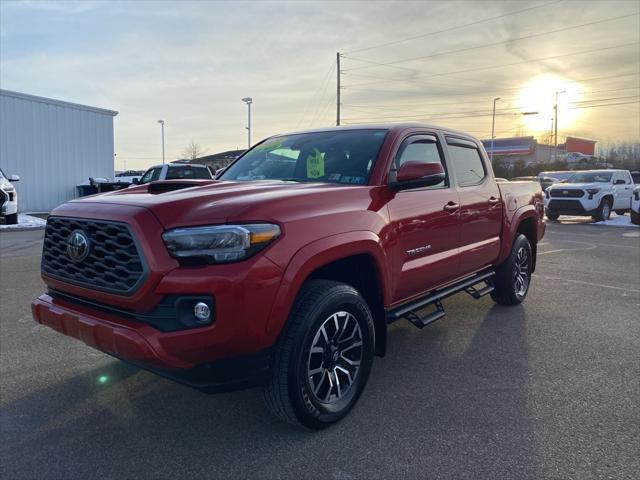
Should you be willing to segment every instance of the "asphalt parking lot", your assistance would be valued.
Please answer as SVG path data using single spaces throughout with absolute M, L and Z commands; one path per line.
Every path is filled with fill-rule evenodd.
M 602 227 L 579 223 L 551 223 L 541 245 L 537 272 L 526 303 L 516 308 L 497 307 L 488 297 L 476 302 L 462 293 L 445 301 L 448 317 L 421 331 L 402 321 L 390 326 L 388 356 L 376 359 L 367 389 L 353 413 L 336 426 L 316 434 L 297 430 L 270 418 L 256 390 L 209 396 L 138 370 L 31 321 L 29 302 L 43 290 L 39 269 L 42 230 L 0 233 L 0 429 L 0 470 L 4 479 L 175 478 L 323 478 L 327 479 L 464 478 L 518 479 L 527 478 L 637 478 L 640 460 L 640 229 Z

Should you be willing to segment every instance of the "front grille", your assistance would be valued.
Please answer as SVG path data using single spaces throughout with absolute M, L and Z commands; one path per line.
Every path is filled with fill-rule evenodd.
M 0 188 L 0 206 L 4 204 L 8 199 L 8 197 L 6 193 L 2 190 Z
M 108 292 L 125 295 L 132 294 L 146 278 L 146 266 L 144 259 L 128 226 L 124 223 L 60 217 L 49 217 L 45 232 L 42 261 L 42 272 L 49 276 L 72 284 Z M 67 250 L 69 237 L 76 231 L 82 232 L 88 239 L 88 254 L 81 260 L 73 261 Z
M 584 196 L 584 191 L 579 189 L 567 189 L 558 188 L 554 189 L 551 189 L 550 192 L 551 197 L 570 198 L 579 198 Z
M 548 211 L 556 211 L 581 214 L 586 212 L 580 201 L 574 200 L 559 201 L 555 200 L 551 200 L 548 205 Z

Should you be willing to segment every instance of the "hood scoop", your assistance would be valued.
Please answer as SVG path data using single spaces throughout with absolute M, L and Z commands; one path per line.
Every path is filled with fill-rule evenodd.
M 151 194 L 157 194 L 169 192 L 197 186 L 202 186 L 210 184 L 216 182 L 211 180 L 176 180 L 174 181 L 158 181 L 150 183 L 148 187 L 147 192 Z

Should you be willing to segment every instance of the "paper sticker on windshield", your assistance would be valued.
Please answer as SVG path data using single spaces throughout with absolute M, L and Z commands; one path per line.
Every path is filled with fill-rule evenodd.
M 316 148 L 314 148 L 314 154 L 308 156 L 306 161 L 307 169 L 307 178 L 319 178 L 325 176 L 324 169 L 324 163 L 323 154 Z

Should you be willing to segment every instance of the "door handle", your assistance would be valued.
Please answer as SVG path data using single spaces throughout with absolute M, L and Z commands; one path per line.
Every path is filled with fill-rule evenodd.
M 460 205 L 452 201 L 451 201 L 444 205 L 444 210 L 448 212 L 453 212 L 459 209 L 460 207 Z
M 495 205 L 498 204 L 499 200 L 498 198 L 492 196 L 488 199 L 488 203 L 491 205 Z

